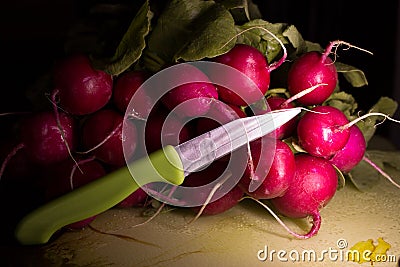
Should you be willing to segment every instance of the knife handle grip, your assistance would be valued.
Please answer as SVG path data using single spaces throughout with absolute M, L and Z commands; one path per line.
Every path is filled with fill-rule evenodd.
M 15 235 L 18 241 L 24 245 L 42 244 L 47 243 L 53 234 L 64 226 L 96 215 L 109 209 L 117 204 L 139 188 L 127 167 L 123 167 L 96 180 L 88 184 L 78 188 L 58 198 L 45 204 L 24 217 L 17 226 L 15 231 Z M 180 157 L 173 146 L 167 146 L 162 149 L 131 163 L 130 168 L 131 172 L 138 177 L 145 177 L 147 182 L 166 181 L 178 185 L 182 183 L 184 179 L 184 174 Z

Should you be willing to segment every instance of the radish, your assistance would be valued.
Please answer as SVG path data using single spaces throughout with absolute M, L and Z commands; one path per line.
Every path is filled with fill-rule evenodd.
M 301 97 L 297 101 L 303 105 L 320 105 L 332 94 L 336 87 L 338 82 L 338 73 L 333 61 L 329 57 L 329 55 L 332 51 L 332 49 L 342 44 L 370 53 L 370 52 L 352 45 L 346 42 L 337 40 L 329 43 L 329 44 L 323 52 L 314 51 L 306 52 L 294 61 L 294 62 L 290 67 L 287 76 L 287 86 L 291 95 L 295 95 L 309 88 L 320 84 L 320 86 L 314 90 Z
M 176 145 L 188 140 L 192 135 L 192 130 L 188 125 L 183 123 L 182 119 L 172 112 L 168 112 L 168 110 L 162 106 L 157 106 L 157 108 L 153 109 L 148 118 L 146 122 L 144 133 L 145 142 L 147 153 L 150 153 L 162 148 L 163 146 L 168 145 Z
M 202 214 L 207 215 L 215 215 L 226 211 L 235 206 L 240 200 L 244 194 L 240 187 L 235 186 L 223 196 L 212 202 L 207 199 L 212 198 L 213 192 L 209 192 L 207 193 L 203 191 L 197 195 L 189 196 L 191 197 L 195 197 L 199 199 L 199 203 L 205 203 L 201 206 L 192 207 L 191 209 L 198 214 L 192 221 L 193 221 Z M 214 181 L 222 175 L 224 175 L 224 172 L 227 166 L 227 162 L 215 161 L 209 166 L 207 168 L 197 172 L 191 173 L 185 180 L 182 185 L 188 187 L 198 187 L 206 185 Z
M 286 49 L 279 39 L 274 36 L 280 43 L 284 51 L 284 53 L 281 59 L 273 64 L 269 65 L 265 56 L 256 48 L 246 44 L 236 44 L 231 50 L 224 54 L 212 59 L 215 62 L 227 65 L 238 70 L 248 77 L 254 84 L 254 86 L 241 76 L 231 77 L 228 79 L 233 80 L 234 87 L 230 88 L 220 85 L 217 86 L 220 99 L 227 103 L 239 106 L 246 106 L 260 100 L 265 94 L 269 88 L 270 82 L 270 72 L 276 69 L 283 63 L 287 56 Z M 224 73 L 216 73 L 212 75 L 227 75 Z M 212 80 L 221 79 L 221 77 L 217 77 Z
M 198 117 L 207 113 L 213 100 L 218 99 L 218 95 L 217 88 L 211 83 L 209 79 L 201 70 L 194 66 L 189 64 L 181 64 L 177 72 L 175 70 L 175 76 L 170 78 L 173 80 L 168 82 L 171 84 L 180 84 L 165 93 L 161 99 L 164 105 L 170 110 L 175 110 L 176 114 L 183 117 Z M 182 81 L 187 81 L 188 79 L 194 82 L 182 83 Z
M 139 188 L 134 192 L 132 193 L 123 200 L 116 205 L 116 207 L 121 208 L 126 208 L 139 206 L 143 206 L 145 202 L 148 197 L 147 193 L 141 188 Z
M 323 158 L 312 156 L 308 154 L 296 154 L 295 159 L 296 168 L 293 181 L 283 196 L 271 199 L 271 202 L 278 212 L 290 218 L 303 218 L 309 216 L 311 216 L 313 220 L 313 226 L 307 235 L 295 235 L 300 238 L 309 238 L 317 234 L 319 230 L 321 221 L 320 210 L 326 206 L 333 197 L 337 189 L 338 181 L 336 170 L 329 161 Z
M 135 110 L 129 112 L 137 117 L 142 118 L 146 118 L 150 111 L 154 105 L 153 99 L 143 90 L 138 90 L 139 87 L 150 77 L 150 73 L 143 71 L 131 71 L 124 73 L 118 77 L 113 88 L 113 94 L 112 98 L 113 102 L 119 111 L 125 113 L 129 103 L 135 93 L 140 94 L 140 96 L 134 96 L 139 97 L 135 104 Z
M 329 161 L 334 165 L 341 171 L 347 173 L 351 171 L 363 158 L 365 154 L 366 150 L 366 142 L 363 134 L 357 125 L 354 125 L 349 128 L 350 132 L 349 138 L 346 144 L 342 149 L 335 153 L 333 157 Z
M 221 101 L 217 100 L 212 103 L 209 111 L 205 115 L 205 116 L 197 119 L 196 126 L 196 131 L 197 135 L 200 135 L 236 119 L 247 117 L 246 116 L 245 112 L 238 107 L 238 106 L 227 104 Z
M 92 113 L 101 109 L 109 102 L 112 94 L 113 81 L 112 76 L 101 70 L 94 69 L 88 56 L 83 54 L 78 54 L 76 55 L 72 55 L 58 62 L 54 67 L 54 84 L 55 88 L 58 92 L 59 104 L 62 109 L 74 115 L 83 115 Z
M 230 51 L 213 59 L 213 61 L 230 66 L 240 71 L 247 76 L 254 82 L 256 86 L 246 86 L 240 87 L 242 91 L 234 90 L 234 91 L 222 86 L 218 86 L 218 91 L 220 99 L 227 103 L 228 103 L 240 106 L 246 106 L 257 101 L 265 94 L 269 87 L 270 81 L 270 73 L 267 60 L 263 54 L 257 49 L 249 45 L 243 44 L 236 44 Z M 246 83 L 246 81 L 242 81 L 240 76 L 236 77 L 231 77 L 231 79 L 238 79 L 237 83 L 240 84 Z
M 332 156 L 346 145 L 350 135 L 349 126 L 343 127 L 349 123 L 349 121 L 343 112 L 336 108 L 331 106 L 316 106 L 311 111 L 304 114 L 300 119 L 297 126 L 297 134 L 300 146 L 311 155 L 328 158 Z
M 269 199 L 281 196 L 286 192 L 292 182 L 295 171 L 295 158 L 293 152 L 287 144 L 280 140 L 276 140 L 274 157 L 272 161 L 267 157 L 260 158 L 261 153 L 261 149 L 267 150 L 269 151 L 271 146 L 267 144 L 262 145 L 262 139 L 258 139 L 250 143 L 251 152 L 254 166 L 257 167 L 254 173 L 250 173 L 248 168 L 239 182 L 239 184 L 246 194 L 258 199 Z M 262 180 L 262 184 L 254 191 L 250 192 L 249 187 L 251 179 Z
M 124 130 L 125 137 L 122 134 L 122 128 L 123 116 L 119 113 L 111 109 L 103 109 L 91 115 L 87 118 L 82 127 L 82 143 L 84 148 L 89 150 L 84 152 L 80 152 L 80 154 L 86 154 L 91 153 L 98 159 L 105 163 L 119 167 L 125 165 L 125 158 L 122 144 L 123 140 L 129 140 L 129 149 L 127 145 L 125 153 L 129 158 L 134 155 L 137 144 L 137 130 L 135 124 L 129 124 Z
M 21 140 L 24 150 L 27 155 L 33 162 L 41 164 L 49 164 L 59 162 L 64 160 L 71 156 L 71 153 L 75 148 L 77 140 L 76 133 L 76 122 L 72 117 L 62 112 L 59 113 L 59 121 L 60 125 L 58 125 L 56 117 L 54 113 L 49 111 L 44 111 L 35 113 L 24 120 L 21 125 Z

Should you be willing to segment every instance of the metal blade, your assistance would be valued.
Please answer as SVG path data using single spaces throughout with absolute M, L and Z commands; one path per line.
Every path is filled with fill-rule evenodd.
M 301 108 L 286 109 L 278 110 L 261 115 L 243 118 L 233 121 L 201 135 L 175 147 L 181 158 L 183 164 L 185 175 L 187 175 L 203 168 L 217 159 L 226 155 L 248 143 L 261 137 L 273 131 L 293 118 L 301 112 Z

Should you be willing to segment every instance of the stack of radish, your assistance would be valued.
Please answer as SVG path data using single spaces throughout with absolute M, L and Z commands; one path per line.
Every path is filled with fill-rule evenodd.
M 246 195 L 258 200 L 269 200 L 276 211 L 290 218 L 312 217 L 313 225 L 309 233 L 303 235 L 291 233 L 300 238 L 309 238 L 318 232 L 321 221 L 320 211 L 333 198 L 338 186 L 338 171 L 348 172 L 362 160 L 367 146 L 363 134 L 354 122 L 350 122 L 342 111 L 324 103 L 337 87 L 338 75 L 330 56 L 331 48 L 344 43 L 332 42 L 323 53 L 314 51 L 305 53 L 291 64 L 287 77 L 287 88 L 292 97 L 286 98 L 281 95 L 267 94 L 270 84 L 270 73 L 281 66 L 286 56 L 285 49 L 280 61 L 270 64 L 259 50 L 247 44 L 236 44 L 229 52 L 209 60 L 235 68 L 249 77 L 257 86 L 260 91 L 253 91 L 246 88 L 235 92 L 212 83 L 212 79 L 193 66 L 184 71 L 192 77 L 209 78 L 210 82 L 195 82 L 179 86 L 168 92 L 156 104 L 149 94 L 140 95 L 140 104 L 131 112 L 132 117 L 143 121 L 145 127 L 139 128 L 134 125 L 122 135 L 123 118 L 130 100 L 142 83 L 155 74 L 144 70 L 128 70 L 114 77 L 104 71 L 94 68 L 89 57 L 83 54 L 70 56 L 54 65 L 50 108 L 23 116 L 18 124 L 17 145 L 5 154 L 1 170 L 1 182 L 9 179 L 39 177 L 35 183 L 43 191 L 46 201 L 66 193 L 125 165 L 125 161 L 122 147 L 123 137 L 133 141 L 129 150 L 133 156 L 142 154 L 145 147 L 149 153 L 161 148 L 161 138 L 174 146 L 220 125 L 207 117 L 218 118 L 219 123 L 226 123 L 238 118 L 262 113 L 269 110 L 255 106 L 249 114 L 248 103 L 252 104 L 264 99 L 271 110 L 302 106 L 309 109 L 277 130 L 272 134 L 249 143 L 250 153 L 249 162 L 239 183 L 224 197 L 193 210 L 205 214 L 217 214 L 232 208 Z M 216 179 L 226 166 L 227 162 L 223 158 L 201 172 L 191 174 L 185 181 L 184 186 L 198 186 Z M 116 206 L 121 207 L 131 207 L 145 204 L 150 199 L 142 190 L 138 190 Z M 275 153 L 272 163 L 260 156 L 267 147 L 261 144 L 270 138 L 276 138 Z M 255 191 L 248 190 L 252 179 L 265 180 Z M 69 226 L 79 229 L 91 222 L 96 216 Z M 169 114 L 169 128 L 161 131 L 164 120 Z M 267 172 L 261 172 L 263 164 L 272 166 Z M 299 150 L 293 149 L 293 142 Z

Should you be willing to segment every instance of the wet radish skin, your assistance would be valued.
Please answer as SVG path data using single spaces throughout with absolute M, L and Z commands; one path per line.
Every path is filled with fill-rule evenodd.
M 299 143 L 305 151 L 314 156 L 329 158 L 346 145 L 350 134 L 349 128 L 339 128 L 349 123 L 349 121 L 343 112 L 336 108 L 331 106 L 317 106 L 312 109 L 312 112 L 306 112 L 300 119 L 297 126 L 297 134 L 299 141 Z
M 303 105 L 320 105 L 332 94 L 337 84 L 338 78 L 337 69 L 332 61 L 328 56 L 323 62 L 323 57 L 321 53 L 316 51 L 311 51 L 300 56 L 292 65 L 289 70 L 287 79 L 288 89 L 291 95 L 294 95 L 306 89 L 319 84 L 325 84 L 327 85 L 322 85 L 313 91 L 296 100 Z
M 326 206 L 333 197 L 337 189 L 338 180 L 336 171 L 330 162 L 323 158 L 316 157 L 306 154 L 297 154 L 295 157 L 295 161 L 296 169 L 293 181 L 291 185 L 283 196 L 271 199 L 271 202 L 280 213 L 291 218 L 301 218 L 318 213 L 322 208 Z
M 354 125 L 349 128 L 350 130 L 350 136 L 346 145 L 331 158 L 330 161 L 333 164 L 341 171 L 347 173 L 351 171 L 363 158 L 365 154 L 366 148 L 366 142 L 363 134 L 357 125 Z

